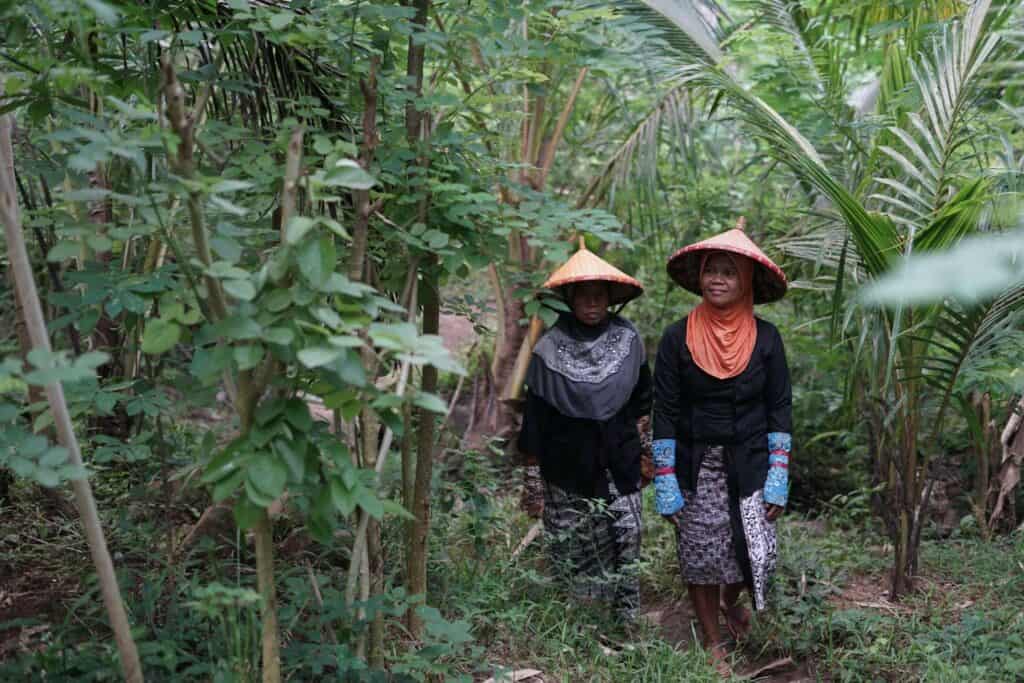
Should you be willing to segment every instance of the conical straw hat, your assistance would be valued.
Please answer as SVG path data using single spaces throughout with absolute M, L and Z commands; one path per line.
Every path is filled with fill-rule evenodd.
M 643 287 L 639 281 L 614 267 L 587 249 L 581 236 L 579 250 L 564 264 L 553 273 L 544 284 L 545 288 L 556 291 L 565 297 L 564 286 L 586 282 L 608 282 L 610 286 L 610 304 L 615 305 L 625 303 L 643 294 Z
M 672 255 L 667 264 L 667 271 L 674 281 L 684 288 L 701 296 L 700 277 L 701 260 L 706 253 L 712 251 L 724 251 L 748 257 L 755 263 L 753 282 L 755 304 L 769 303 L 782 299 L 788 287 L 787 279 L 782 269 L 766 256 L 744 232 L 745 220 L 742 216 L 737 223 L 737 227 L 710 238 L 683 248 Z

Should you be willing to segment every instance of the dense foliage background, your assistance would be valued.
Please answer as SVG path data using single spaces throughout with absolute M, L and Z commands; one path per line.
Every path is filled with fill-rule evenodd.
M 517 360 L 533 320 L 552 319 L 534 296 L 547 273 L 571 253 L 577 237 L 644 282 L 648 293 L 625 310 L 654 348 L 662 330 L 695 302 L 664 275 L 665 259 L 677 248 L 747 219 L 747 231 L 784 267 L 793 285 L 785 301 L 759 311 L 784 332 L 795 390 L 794 481 L 773 608 L 735 655 L 742 671 L 790 656 L 778 678 L 1008 680 L 1023 675 L 1024 533 L 1018 525 L 1019 490 L 998 496 L 1022 455 L 999 437 L 1024 382 L 1020 364 L 1024 278 L 1019 197 L 1024 159 L 1020 2 L 769 0 L 614 2 L 515 0 L 126 2 L 30 1 L 2 6 L 0 168 L 5 240 L 0 314 L 0 675 L 11 680 L 413 680 L 482 679 L 530 668 L 545 680 L 711 680 L 714 676 L 693 640 L 668 528 L 650 511 L 644 543 L 644 621 L 627 630 L 594 605 L 577 605 L 548 579 L 536 526 L 518 507 L 521 481 L 509 440 L 516 427 Z M 42 348 L 16 264 L 24 242 L 53 350 Z M 63 387 L 66 425 L 52 389 Z M 91 495 L 103 526 L 88 521 Z

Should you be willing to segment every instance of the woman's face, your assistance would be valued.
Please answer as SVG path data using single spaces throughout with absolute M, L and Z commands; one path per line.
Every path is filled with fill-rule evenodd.
M 736 268 L 732 259 L 724 253 L 715 253 L 708 258 L 701 275 L 700 283 L 704 299 L 711 305 L 717 308 L 726 308 L 739 301 L 742 295 L 739 273 Z
M 570 305 L 577 320 L 584 325 L 593 326 L 601 324 L 608 317 L 608 307 L 610 302 L 608 284 L 601 282 L 587 282 L 573 287 Z

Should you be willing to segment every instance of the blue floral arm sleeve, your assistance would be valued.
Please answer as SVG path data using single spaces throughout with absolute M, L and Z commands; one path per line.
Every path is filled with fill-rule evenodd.
M 658 439 L 653 442 L 652 451 L 655 468 L 655 503 L 656 511 L 662 515 L 672 515 L 682 509 L 685 503 L 675 473 L 676 439 Z
M 768 503 L 785 507 L 788 500 L 789 481 L 788 476 L 789 458 L 792 446 L 791 434 L 786 432 L 772 432 L 768 435 L 769 461 L 769 469 L 764 488 L 764 500 Z

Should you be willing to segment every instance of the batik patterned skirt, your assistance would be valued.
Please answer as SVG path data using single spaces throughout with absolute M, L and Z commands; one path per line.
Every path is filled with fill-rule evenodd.
M 633 620 L 637 617 L 640 604 L 638 565 L 641 544 L 642 500 L 640 491 L 622 496 L 609 478 L 610 496 L 606 499 L 593 499 L 574 494 L 546 481 L 544 485 L 544 510 L 543 517 L 548 554 L 556 574 L 578 598 L 599 600 L 612 604 L 623 619 Z
M 713 585 L 744 583 L 744 577 L 734 536 L 730 509 L 725 452 L 722 446 L 713 446 L 705 450 L 695 491 L 683 491 L 685 503 L 677 536 L 678 556 L 682 577 L 688 584 Z M 753 601 L 756 609 L 763 609 L 768 582 L 774 572 L 777 558 L 777 546 L 775 524 L 766 520 L 762 492 L 758 491 L 740 502 L 740 519 L 753 581 Z

